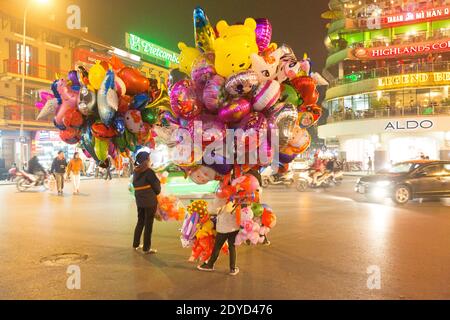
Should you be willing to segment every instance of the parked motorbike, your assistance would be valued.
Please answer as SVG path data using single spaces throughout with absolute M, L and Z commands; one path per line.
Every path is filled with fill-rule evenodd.
M 274 174 L 271 166 L 269 166 L 263 171 L 261 175 L 262 181 L 262 187 L 267 187 L 270 185 L 283 185 L 290 186 L 295 182 L 294 175 L 294 171 L 290 170 L 283 174 Z
M 42 186 L 46 189 L 50 189 L 50 182 L 48 174 L 46 173 L 41 177 L 26 172 L 21 170 L 16 173 L 17 177 L 16 187 L 19 192 L 24 192 L 28 190 L 29 189 Z
M 301 192 L 305 191 L 309 188 L 326 188 L 336 184 L 334 180 L 335 178 L 333 172 L 325 171 L 321 175 L 317 177 L 316 182 L 314 182 L 313 174 L 316 172 L 313 170 L 302 170 L 299 174 L 296 184 L 296 189 Z

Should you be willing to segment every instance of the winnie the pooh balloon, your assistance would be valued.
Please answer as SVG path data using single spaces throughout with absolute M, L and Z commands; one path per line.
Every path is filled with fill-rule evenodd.
M 198 58 L 201 54 L 199 50 L 195 48 L 189 47 L 184 43 L 179 41 L 178 46 L 179 50 L 181 51 L 179 57 L 179 70 L 184 73 L 188 75 L 192 74 L 191 73 L 194 61 Z
M 249 69 L 251 65 L 251 55 L 254 53 L 258 53 L 258 49 L 255 32 L 256 26 L 255 20 L 251 18 L 247 18 L 243 25 L 235 25 L 229 26 L 226 21 L 223 20 L 218 22 L 216 28 L 219 33 L 219 38 L 217 38 L 214 44 L 215 54 L 215 68 L 217 73 L 223 77 L 227 77 L 240 71 Z

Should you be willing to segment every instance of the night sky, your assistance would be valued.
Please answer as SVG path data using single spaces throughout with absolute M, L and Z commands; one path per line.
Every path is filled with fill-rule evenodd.
M 326 21 L 320 17 L 321 13 L 327 10 L 328 0 L 221 0 L 182 0 L 73 0 L 69 2 L 79 4 L 82 11 L 82 26 L 89 26 L 89 32 L 115 46 L 124 47 L 124 32 L 131 32 L 162 46 L 177 51 L 177 42 L 182 41 L 190 45 L 194 45 L 192 17 L 192 10 L 198 5 L 204 8 L 213 26 L 221 19 L 226 20 L 229 24 L 242 21 L 247 17 L 259 18 L 264 17 L 269 18 L 273 27 L 273 40 L 279 44 L 286 43 L 292 47 L 298 58 L 302 57 L 304 52 L 307 52 L 313 61 L 313 70 L 321 72 L 326 56 L 326 50 L 324 46 L 324 40 L 326 33 Z M 62 7 L 62 2 L 58 1 L 58 7 Z

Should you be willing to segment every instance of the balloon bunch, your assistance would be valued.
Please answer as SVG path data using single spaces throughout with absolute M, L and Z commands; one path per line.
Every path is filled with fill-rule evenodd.
M 249 243 L 254 245 L 259 244 L 264 242 L 265 238 L 271 229 L 275 226 L 276 222 L 276 217 L 273 213 L 271 209 L 265 204 L 254 203 L 250 206 L 242 209 L 241 220 L 240 224 L 241 228 L 236 238 L 235 244 L 239 245 L 245 242 L 249 242 Z
M 69 72 L 66 78 L 61 78 L 54 81 L 51 87 L 51 92 L 44 91 L 40 92 L 40 99 L 35 106 L 40 109 L 38 119 L 54 114 L 54 124 L 60 131 L 60 136 L 63 141 L 69 144 L 75 144 L 79 143 L 87 157 L 92 157 L 98 162 L 105 160 L 109 154 L 115 159 L 121 151 L 126 154 L 134 151 L 139 146 L 153 146 L 155 135 L 151 127 L 160 120 L 159 115 L 162 110 L 171 110 L 167 91 L 164 85 L 158 88 L 156 81 L 145 77 L 135 68 L 125 66 L 117 57 L 113 57 L 108 61 L 98 61 L 88 70 L 81 66 Z
M 214 29 L 202 8 L 195 8 L 194 13 L 195 47 L 190 47 L 181 41 L 178 45 L 180 51 L 179 68 L 171 71 L 169 85 L 169 94 L 172 113 L 165 111 L 164 119 L 174 125 L 188 130 L 193 141 L 196 134 L 203 135 L 202 147 L 203 159 L 193 159 L 192 164 L 184 164 L 183 168 L 194 182 L 201 184 L 221 177 L 231 172 L 234 167 L 221 161 L 215 161 L 211 164 L 205 160 L 206 148 L 214 141 L 225 141 L 226 129 L 240 129 L 254 131 L 258 137 L 254 144 L 245 139 L 246 152 L 258 150 L 267 155 L 268 159 L 258 159 L 255 166 L 262 167 L 271 163 L 274 152 L 279 152 L 279 162 L 280 166 L 290 163 L 297 155 L 306 151 L 312 141 L 307 129 L 316 124 L 322 113 L 321 107 L 317 105 L 319 94 L 316 88 L 317 81 L 312 77 L 310 59 L 305 55 L 302 60 L 297 59 L 292 49 L 286 45 L 271 43 L 272 27 L 269 20 L 248 18 L 241 24 L 230 25 L 225 21 L 219 21 Z M 269 137 L 262 137 L 257 134 L 269 129 L 279 129 L 279 150 L 272 150 Z M 205 137 L 207 129 L 215 129 L 215 135 Z M 199 121 L 203 124 L 200 131 L 194 127 L 194 121 Z M 215 160 L 224 160 L 224 155 L 215 155 Z M 251 164 L 247 156 L 245 162 Z
M 157 211 L 158 215 L 161 219 L 161 221 L 182 221 L 185 215 L 185 210 L 182 204 L 175 196 L 171 195 L 164 195 L 160 194 L 158 197 L 158 207 Z
M 195 200 L 187 208 L 187 213 L 181 229 L 181 240 L 183 247 L 191 247 L 191 255 L 188 261 L 200 261 L 205 262 L 210 258 L 214 246 L 214 242 L 216 234 L 214 221 L 208 211 L 208 203 L 203 200 Z M 227 246 L 224 246 L 223 250 L 227 253 Z

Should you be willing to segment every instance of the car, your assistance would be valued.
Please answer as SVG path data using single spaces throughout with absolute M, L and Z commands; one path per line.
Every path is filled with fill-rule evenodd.
M 439 198 L 450 197 L 450 161 L 416 160 L 397 163 L 388 170 L 381 171 L 376 174 L 359 178 L 355 186 L 355 191 L 366 196 L 370 200 L 375 200 L 390 197 L 395 202 L 400 205 L 405 204 L 410 200 L 418 198 Z

